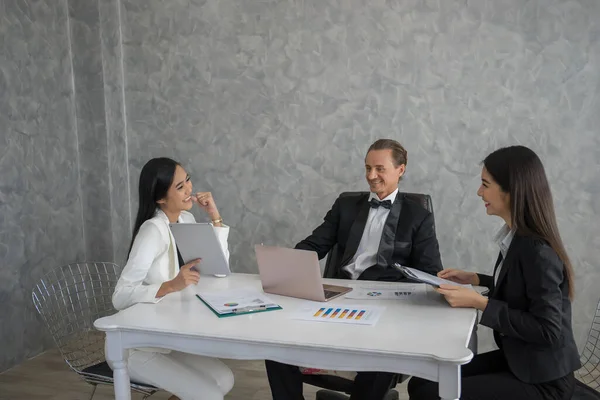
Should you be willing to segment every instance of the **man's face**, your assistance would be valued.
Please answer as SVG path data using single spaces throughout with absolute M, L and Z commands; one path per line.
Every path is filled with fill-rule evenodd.
M 395 167 L 392 155 L 392 150 L 386 149 L 384 150 L 373 150 L 369 151 L 365 159 L 365 169 L 367 181 L 370 187 L 370 191 L 378 195 L 379 199 L 383 199 L 397 189 L 400 177 L 404 174 L 405 168 L 404 164 Z

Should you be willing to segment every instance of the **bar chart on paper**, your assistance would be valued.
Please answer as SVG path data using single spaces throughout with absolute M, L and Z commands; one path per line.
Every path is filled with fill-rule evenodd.
M 294 317 L 296 319 L 318 322 L 341 323 L 349 324 L 372 325 L 376 324 L 385 307 L 380 307 L 356 305 L 335 305 L 325 304 L 317 305 L 312 304 L 301 307 Z

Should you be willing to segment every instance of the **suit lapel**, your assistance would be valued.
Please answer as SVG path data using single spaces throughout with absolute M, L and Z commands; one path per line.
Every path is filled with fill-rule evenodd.
M 368 195 L 360 201 L 359 207 L 359 211 L 351 227 L 342 260 L 340 267 L 346 266 L 349 263 L 356 252 L 360 243 L 361 238 L 366 225 L 370 208 L 368 201 Z
M 511 267 L 514 253 L 515 253 L 514 249 L 516 246 L 516 235 L 512 241 L 508 249 L 506 256 L 502 262 L 502 266 L 496 283 L 494 287 L 494 294 L 496 294 L 497 290 L 500 286 L 507 273 L 508 269 Z M 496 270 L 499 266 L 501 258 L 499 256 L 496 267 L 494 270 L 494 275 L 495 277 Z
M 497 270 L 500 264 L 503 259 L 502 253 L 500 251 L 496 262 L 495 265 L 492 276 L 495 277 L 496 275 Z
M 169 267 L 168 268 L 168 280 L 173 279 L 177 274 L 179 269 L 177 266 L 178 255 L 178 251 L 176 245 L 175 239 L 170 229 L 170 222 L 168 218 L 165 213 L 161 209 L 157 209 L 155 213 L 154 217 L 158 217 L 165 225 L 169 243 L 168 252 Z M 183 222 L 181 215 L 177 222 Z
M 404 196 L 397 192 L 396 198 L 389 213 L 384 225 L 380 242 L 377 254 L 377 261 L 376 265 L 387 268 L 391 263 L 394 247 L 395 237 L 399 219 L 401 213 Z

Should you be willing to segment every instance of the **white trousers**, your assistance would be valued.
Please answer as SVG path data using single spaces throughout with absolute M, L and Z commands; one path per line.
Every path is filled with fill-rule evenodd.
M 183 400 L 223 400 L 225 395 L 233 388 L 234 378 L 232 371 L 221 361 L 217 359 L 175 351 L 164 353 L 132 349 L 129 353 L 128 362 L 128 370 L 131 381 L 153 385 L 167 391 Z

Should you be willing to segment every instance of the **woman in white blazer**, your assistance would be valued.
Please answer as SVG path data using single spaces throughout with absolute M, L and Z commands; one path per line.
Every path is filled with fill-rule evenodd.
M 191 284 L 197 284 L 201 275 L 191 268 L 200 261 L 196 260 L 180 267 L 176 245 L 169 228 L 169 223 L 196 221 L 189 211 L 195 202 L 207 213 L 212 222 L 225 254 L 229 258 L 227 239 L 230 227 L 225 226 L 210 192 L 193 193 L 190 177 L 178 163 L 168 158 L 155 158 L 146 163 L 141 172 L 139 183 L 139 205 L 128 260 L 117 283 L 112 299 L 115 308 L 121 310 L 137 303 L 156 303 L 170 293 L 179 291 Z M 227 366 L 218 359 L 162 349 L 130 349 L 128 360 L 128 369 L 131 380 L 156 386 L 173 394 L 170 400 L 180 399 L 185 400 L 220 400 L 233 388 L 233 374 Z

